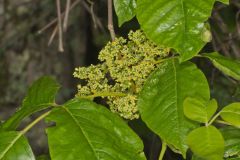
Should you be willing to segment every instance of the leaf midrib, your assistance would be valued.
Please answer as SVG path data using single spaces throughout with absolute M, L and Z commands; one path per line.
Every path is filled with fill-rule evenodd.
M 97 160 L 98 159 L 100 158 L 97 156 L 97 154 L 94 149 L 93 146 L 90 141 L 86 135 L 86 134 L 83 130 L 81 126 L 78 122 L 77 120 L 68 108 L 64 106 L 61 107 L 70 115 L 70 116 L 76 124 L 84 136 L 88 143 L 94 154 Z
M 22 135 L 23 135 L 21 131 L 11 142 L 5 149 L 1 154 L 0 156 L 0 160 L 5 156 L 12 147 L 19 139 L 19 137 L 20 139 Z
M 175 105 L 176 103 L 176 108 L 178 120 L 177 123 L 178 133 L 180 133 L 180 122 L 179 124 L 180 120 L 180 118 L 179 120 L 180 116 L 178 110 L 178 95 L 177 90 L 178 86 L 177 88 L 178 85 L 177 80 L 177 70 L 175 64 L 175 60 L 171 60 L 172 62 L 174 73 L 174 80 L 175 84 L 174 82 L 175 86 L 174 84 L 176 98 L 176 102 Z M 181 141 L 180 143 L 180 138 L 178 135 L 178 142 L 182 150 Z

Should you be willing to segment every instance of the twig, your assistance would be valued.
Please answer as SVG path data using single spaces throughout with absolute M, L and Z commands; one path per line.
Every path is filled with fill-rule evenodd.
M 91 7 L 89 7 L 87 3 L 85 2 L 87 1 L 81 1 L 82 4 L 85 9 L 91 14 L 93 22 L 95 23 L 93 24 L 100 28 L 102 32 L 105 32 L 105 30 L 101 22 L 98 17 L 94 14 L 93 10 L 93 6 Z
M 90 12 L 91 17 L 94 24 L 94 28 L 97 28 L 97 25 L 94 11 L 94 3 L 90 0 L 85 0 L 89 3 L 90 7 L 87 6 L 85 1 L 82 2 L 83 6 L 89 11 L 87 12 Z
M 62 22 L 61 11 L 61 7 L 60 0 L 56 0 L 57 9 L 58 21 L 58 28 L 59 40 L 59 44 L 58 48 L 59 46 L 59 51 L 62 52 L 64 51 L 63 46 L 63 42 L 62 27 Z
M 54 38 L 55 37 L 58 30 L 58 26 L 56 26 L 53 31 L 48 42 L 48 46 L 50 46 Z
M 116 40 L 115 39 L 115 33 L 113 25 L 113 14 L 112 9 L 113 11 L 112 5 L 113 7 L 112 0 L 108 0 L 108 29 L 110 33 L 112 41 Z
M 223 44 L 220 38 L 214 29 L 213 28 L 212 33 L 215 38 L 215 43 L 213 43 L 213 47 L 217 50 L 215 51 L 219 51 L 219 49 L 222 50 L 225 55 L 230 57 L 230 54 L 225 44 Z M 220 48 L 218 48 L 216 44 L 218 43 L 222 44 L 220 46 Z
M 50 23 L 49 23 L 37 32 L 39 33 L 37 34 L 40 34 L 45 31 L 45 30 L 49 28 L 53 25 L 58 21 L 58 18 L 53 19 Z M 76 5 L 77 7 L 77 4 L 81 2 L 81 0 L 78 0 L 74 1 L 71 5 L 69 10 L 72 10 Z M 61 19 L 62 18 L 65 16 L 65 12 L 64 11 L 61 15 Z
M 67 0 L 66 4 L 65 15 L 64 19 L 63 28 L 64 32 L 66 32 L 67 28 L 69 15 L 71 4 L 71 0 Z

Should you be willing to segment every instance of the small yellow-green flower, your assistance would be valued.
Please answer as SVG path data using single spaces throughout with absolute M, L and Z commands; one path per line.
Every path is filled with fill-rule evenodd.
M 74 77 L 81 79 L 81 84 L 78 85 L 78 94 L 75 96 L 82 97 L 94 97 L 94 95 L 106 98 L 106 102 L 109 106 L 112 112 L 118 113 L 121 116 L 127 119 L 135 119 L 139 118 L 139 115 L 137 107 L 137 97 L 146 79 L 149 75 L 157 66 L 159 60 L 169 55 L 169 49 L 160 47 L 146 38 L 146 36 L 140 31 L 133 32 L 131 31 L 128 36 L 128 40 L 121 37 L 116 39 L 114 42 L 109 42 L 101 51 L 98 58 L 101 62 L 100 64 L 96 65 L 92 65 L 88 67 L 82 67 L 76 68 L 74 73 Z M 101 92 L 103 96 L 101 96 Z

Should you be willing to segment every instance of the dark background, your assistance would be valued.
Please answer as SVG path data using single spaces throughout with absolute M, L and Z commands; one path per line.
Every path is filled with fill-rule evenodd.
M 80 66 L 84 66 L 97 63 L 97 54 L 110 38 L 107 28 L 107 7 L 106 0 L 97 0 L 80 2 L 70 12 L 67 31 L 63 34 L 64 49 L 64 53 L 58 52 L 58 38 L 57 34 L 49 47 L 48 42 L 57 24 L 53 23 L 50 27 L 40 34 L 37 32 L 57 17 L 56 5 L 54 0 L 0 0 L 0 119 L 2 121 L 11 115 L 20 104 L 26 93 L 27 89 L 32 82 L 43 75 L 50 75 L 55 77 L 62 86 L 61 91 L 57 98 L 58 103 L 62 103 L 75 95 L 77 82 L 72 75 L 75 67 Z M 209 19 L 213 40 L 205 46 L 202 52 L 208 52 L 217 51 L 224 55 L 237 59 L 240 58 L 240 0 L 232 0 L 228 6 L 221 3 L 216 2 L 213 10 L 212 15 Z M 204 72 L 208 79 L 211 89 L 212 97 L 217 99 L 221 107 L 231 102 L 240 100 L 240 86 L 238 82 L 223 75 L 217 70 L 206 60 L 193 59 Z M 146 126 L 139 119 L 129 123 L 138 133 L 144 141 L 146 154 L 149 160 L 153 160 L 157 159 L 160 147 L 160 143 L 158 137 L 148 130 Z M 44 128 L 45 124 L 42 122 L 27 133 L 36 155 L 47 154 L 47 143 Z M 117 24 L 117 18 L 114 14 L 114 23 L 117 36 L 126 36 L 129 30 L 135 30 L 139 28 L 136 18 L 119 28 Z M 176 156 L 169 150 L 166 155 L 167 159 L 176 159 Z M 38 116 L 34 115 L 24 121 L 22 126 Z M 62 0 L 62 11 L 64 11 L 66 1 Z M 93 12 L 90 10 L 93 6 Z

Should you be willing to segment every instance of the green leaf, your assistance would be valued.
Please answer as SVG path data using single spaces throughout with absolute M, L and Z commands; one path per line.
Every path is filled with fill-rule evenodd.
M 194 130 L 189 134 L 187 138 L 187 142 L 190 148 L 193 152 L 195 154 L 200 157 L 205 159 L 206 160 L 219 160 L 223 159 L 224 151 L 224 140 L 219 130 L 212 126 L 204 127 L 206 126 L 202 127 L 201 127 Z
M 218 107 L 217 103 L 215 99 L 213 99 L 207 102 L 199 99 L 189 97 L 185 99 L 183 104 L 184 108 L 184 112 L 185 116 L 192 120 L 202 123 L 206 123 L 207 124 L 210 119 L 214 114 L 216 111 Z
M 225 128 L 221 128 L 220 130 L 224 138 L 225 142 L 225 151 L 224 156 L 225 158 L 230 157 L 236 156 L 239 155 L 240 157 L 240 129 L 232 127 L 223 127 Z
M 142 119 L 148 126 L 152 130 L 157 134 L 169 145 L 173 146 L 177 149 L 185 156 L 186 151 L 188 147 L 187 147 L 185 139 L 188 132 L 193 129 L 196 128 L 197 124 L 189 120 L 184 116 L 183 109 L 183 102 L 185 98 L 190 97 L 200 97 L 205 100 L 209 100 L 210 98 L 208 83 L 204 75 L 194 64 L 190 62 L 185 62 L 180 65 L 177 59 L 170 59 L 163 62 L 157 70 L 150 75 L 145 84 L 139 96 L 138 105 Z
M 206 160 L 195 155 L 193 155 L 191 159 L 192 160 Z
M 235 126 L 240 127 L 240 103 L 233 103 L 223 108 L 220 114 L 221 118 L 227 122 Z
M 20 133 L 16 132 L 0 132 L 0 160 L 35 160 L 33 153 L 25 137 L 23 137 Z
M 42 155 L 40 156 L 39 156 L 35 159 L 38 160 L 51 160 L 49 156 L 47 155 Z
M 107 160 L 146 160 L 143 151 L 143 145 L 141 141 L 137 135 L 133 132 L 121 118 L 104 107 L 93 102 L 86 100 L 79 100 L 75 99 L 58 108 L 53 111 L 47 119 L 48 120 L 56 122 L 56 126 L 48 128 L 47 131 L 49 145 L 51 157 L 54 160 L 64 160 L 62 159 L 71 160 L 98 160 L 102 159 Z
M 19 110 L 3 124 L 2 128 L 5 130 L 14 130 L 24 118 L 30 115 L 35 112 L 45 109 L 50 106 L 55 105 L 55 96 L 60 87 L 59 85 L 53 78 L 49 77 L 43 77 L 34 82 L 33 84 L 28 91 L 28 92 Z
M 124 23 L 130 20 L 135 16 L 136 4 L 136 0 L 114 0 L 114 3 L 115 11 L 118 17 L 118 22 L 120 27 L 123 23 Z
M 221 55 L 215 52 L 214 53 L 206 54 L 202 55 L 205 57 L 211 60 L 214 66 L 224 73 L 225 74 L 237 80 L 240 80 L 240 61 L 235 60 Z
M 212 8 L 215 0 L 153 0 L 138 0 L 137 3 L 137 18 L 143 30 L 147 36 L 158 44 L 163 45 L 167 47 L 174 48 L 181 56 L 181 61 L 185 61 L 191 58 L 197 54 L 202 48 L 206 43 L 202 38 L 202 34 L 205 30 L 205 26 L 204 23 L 208 18 L 211 14 Z

